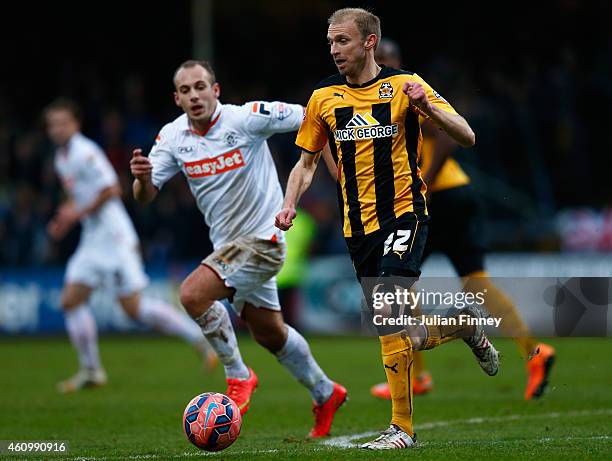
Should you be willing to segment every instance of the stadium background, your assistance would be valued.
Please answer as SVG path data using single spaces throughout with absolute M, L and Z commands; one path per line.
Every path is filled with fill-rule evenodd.
M 56 304 L 63 266 L 78 241 L 78 228 L 59 244 L 49 240 L 44 229 L 62 195 L 53 170 L 53 153 L 41 123 L 40 110 L 58 95 L 73 98 L 84 108 L 83 131 L 103 146 L 119 175 L 127 206 L 141 238 L 147 269 L 172 297 L 168 277 L 176 281 L 210 250 L 206 228 L 182 177 L 175 178 L 151 207 L 137 207 L 130 195 L 131 177 L 128 164 L 132 147 L 149 149 L 160 127 L 180 113 L 173 103 L 171 75 L 179 62 L 192 57 L 212 60 L 222 89 L 222 102 L 239 104 L 256 99 L 306 103 L 314 84 L 335 70 L 326 45 L 326 16 L 343 2 L 224 2 L 183 0 L 165 4 L 163 11 L 151 12 L 138 2 L 110 3 L 94 9 L 84 4 L 40 4 L 33 15 L 21 4 L 0 31 L 4 54 L 0 92 L 0 261 L 4 320 L 21 316 L 23 296 L 29 296 L 42 306 Z M 585 267 L 593 256 L 600 262 L 612 249 L 612 184 L 609 180 L 612 145 L 605 109 L 612 103 L 612 37 L 606 24 L 611 9 L 606 1 L 587 2 L 562 0 L 538 3 L 479 4 L 471 9 L 456 3 L 435 9 L 418 3 L 399 11 L 393 2 L 360 2 L 382 17 L 383 35 L 396 39 L 402 47 L 405 68 L 418 72 L 465 115 L 478 135 L 475 148 L 455 152 L 487 206 L 487 240 L 494 252 L 528 253 L 534 256 L 573 251 Z M 310 218 L 305 245 L 313 262 L 304 267 L 342 268 L 351 278 L 340 229 L 334 186 L 323 168 L 319 170 L 315 183 L 301 202 Z M 293 133 L 270 139 L 282 186 L 298 156 Z M 32 292 L 31 286 L 44 287 L 45 296 Z M 62 329 L 58 316 L 54 329 Z
M 179 340 L 151 334 L 101 334 L 99 347 L 111 381 L 105 389 L 60 396 L 55 384 L 75 370 L 78 361 L 67 337 L 58 303 L 65 263 L 78 241 L 78 229 L 58 245 L 48 240 L 44 229 L 62 195 L 52 167 L 52 151 L 41 124 L 41 108 L 60 95 L 74 98 L 84 109 L 84 133 L 103 145 L 122 181 L 124 200 L 140 234 L 152 291 L 176 301 L 176 284 L 209 250 L 206 228 L 182 177 L 175 178 L 151 207 L 137 207 L 130 196 L 129 158 L 133 146 L 148 150 L 161 126 L 179 114 L 172 100 L 172 73 L 179 63 L 191 57 L 212 59 L 222 88 L 222 102 L 239 104 L 252 99 L 276 99 L 305 104 L 315 82 L 336 71 L 326 49 L 326 17 L 341 6 L 368 6 L 382 18 L 383 34 L 400 42 L 406 68 L 418 72 L 463 113 L 477 132 L 476 147 L 455 153 L 486 205 L 491 274 L 505 277 L 612 275 L 612 183 L 609 179 L 612 147 L 607 110 L 612 100 L 612 35 L 608 24 L 612 9 L 607 1 L 483 2 L 313 2 L 178 0 L 160 3 L 140 2 L 11 2 L 0 14 L 0 314 L 0 440 L 67 440 L 71 452 L 46 458 L 61 460 L 190 459 L 201 454 L 185 440 L 180 425 L 184 404 L 201 391 L 225 391 L 223 369 L 205 375 L 195 354 Z M 503 356 L 502 371 L 493 379 L 483 375 L 458 340 L 425 357 L 434 378 L 434 392 L 415 400 L 415 422 L 422 448 L 409 454 L 416 459 L 612 459 L 610 338 L 546 338 L 559 353 L 548 394 L 541 400 L 524 402 L 525 362 L 510 339 L 494 339 Z M 344 449 L 388 424 L 389 403 L 370 398 L 369 386 L 384 379 L 377 342 L 371 338 L 328 334 L 359 328 L 355 310 L 360 298 L 340 230 L 334 186 L 322 168 L 301 205 L 309 213 L 300 235 L 309 255 L 288 279 L 304 283 L 298 290 L 284 290 L 285 308 L 297 305 L 304 317 L 289 309 L 290 316 L 306 331 L 313 353 L 329 376 L 348 387 L 351 401 L 337 415 L 331 440 L 321 443 L 303 440 L 312 423 L 309 397 L 268 353 L 242 333 L 239 339 L 244 360 L 256 370 L 261 380 L 238 441 L 221 455 L 224 459 L 386 459 L 390 456 Z M 135 329 L 103 290 L 95 294 L 92 306 L 102 332 Z M 283 185 L 298 156 L 292 133 L 269 141 Z M 435 258 L 427 264 L 426 273 L 453 275 L 445 259 Z M 598 307 L 599 337 L 612 332 L 608 310 Z M 525 318 L 545 306 L 528 300 L 518 304 Z M 23 454 L 19 459 L 40 459 L 44 456 Z

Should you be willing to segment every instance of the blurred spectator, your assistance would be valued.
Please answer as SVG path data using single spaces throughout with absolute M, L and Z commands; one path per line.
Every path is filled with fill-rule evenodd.
M 560 212 L 557 217 L 557 224 L 561 240 L 561 248 L 565 251 L 612 252 L 612 208 L 608 207 L 599 212 L 591 208 L 579 208 L 567 209 Z

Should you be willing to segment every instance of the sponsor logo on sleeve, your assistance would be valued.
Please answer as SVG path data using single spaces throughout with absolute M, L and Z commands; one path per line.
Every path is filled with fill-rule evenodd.
M 432 88 L 432 91 L 435 97 L 445 102 L 447 102 L 445 98 L 440 95 L 437 91 Z
M 284 120 L 284 119 L 289 117 L 292 113 L 292 109 L 283 103 L 279 103 L 278 106 L 278 111 L 276 117 L 279 120 Z
M 270 105 L 264 102 L 254 102 L 251 109 L 251 113 L 255 115 L 269 118 L 271 115 Z
M 209 159 L 203 159 L 196 161 L 184 163 L 184 170 L 187 177 L 195 179 L 224 173 L 228 171 L 244 167 L 245 163 L 240 149 L 236 149 L 231 151 Z

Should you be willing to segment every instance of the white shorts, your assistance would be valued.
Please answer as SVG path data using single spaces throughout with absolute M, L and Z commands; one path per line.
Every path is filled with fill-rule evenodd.
M 284 242 L 277 242 L 251 237 L 241 237 L 219 248 L 202 261 L 203 265 L 210 267 L 224 282 L 226 286 L 236 290 L 231 302 L 236 312 L 240 314 L 246 301 L 258 308 L 265 308 L 280 311 L 280 305 L 275 277 L 282 267 L 286 251 Z
M 92 288 L 110 288 L 114 294 L 121 297 L 133 294 L 142 290 L 148 285 L 149 279 L 144 271 L 141 256 L 136 246 L 121 246 L 111 249 L 107 247 L 83 247 L 79 246 L 68 262 L 65 277 L 65 282 L 82 284 Z

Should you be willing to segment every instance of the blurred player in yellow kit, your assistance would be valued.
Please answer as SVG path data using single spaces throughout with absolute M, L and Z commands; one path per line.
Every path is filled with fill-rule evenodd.
M 421 156 L 421 171 L 429 193 L 428 207 L 431 217 L 430 231 L 422 260 L 438 250 L 448 256 L 457 273 L 462 279 L 466 292 L 485 292 L 485 305 L 491 315 L 503 318 L 501 329 L 504 334 L 513 337 L 521 353 L 527 361 L 528 379 L 525 395 L 526 400 L 540 397 L 546 388 L 551 367 L 555 359 L 555 351 L 551 346 L 535 341 L 509 297 L 494 285 L 484 267 L 484 257 L 486 250 L 482 243 L 482 215 L 476 195 L 470 184 L 470 179 L 451 155 L 457 144 L 443 131 L 435 128 L 430 122 L 425 122 L 422 127 L 424 138 Z M 382 39 L 375 55 L 377 62 L 393 68 L 401 69 L 401 52 L 397 43 L 389 39 Z M 423 394 L 431 390 L 433 383 L 431 375 L 425 368 L 422 353 L 416 352 L 414 358 L 413 394 Z M 387 382 L 372 386 L 372 394 L 378 398 L 391 399 Z M 453 232 L 448 232 L 449 227 L 453 227 Z

